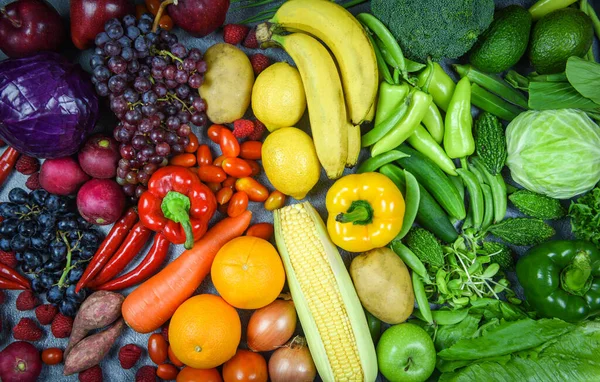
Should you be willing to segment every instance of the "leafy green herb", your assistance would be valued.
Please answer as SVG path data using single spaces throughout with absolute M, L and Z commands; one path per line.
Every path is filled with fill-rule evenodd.
M 509 218 L 488 228 L 489 232 L 509 243 L 515 245 L 533 245 L 541 243 L 551 238 L 555 234 L 555 230 L 550 226 L 540 219 L 518 218 Z
M 506 140 L 503 127 L 497 117 L 484 111 L 475 123 L 475 136 L 476 152 L 481 159 L 484 165 L 493 176 L 497 175 L 501 171 L 505 164 L 507 155 L 506 146 Z
M 528 190 L 522 189 L 513 193 L 508 197 L 518 210 L 526 215 L 536 218 L 545 220 L 550 219 L 559 219 L 565 216 L 566 212 L 559 200 L 551 198 L 547 196 L 535 193 Z
M 589 241 L 593 243 L 600 248 L 600 187 L 596 187 L 585 195 L 572 202 L 569 208 L 569 214 L 571 221 L 572 230 L 577 238 Z

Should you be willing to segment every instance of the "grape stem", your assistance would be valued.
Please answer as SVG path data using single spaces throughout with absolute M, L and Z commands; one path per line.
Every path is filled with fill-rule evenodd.
M 168 94 L 167 92 L 167 98 L 159 98 L 158 101 L 167 101 L 170 99 L 174 99 L 181 103 L 184 109 L 190 113 L 192 113 L 192 111 L 186 104 L 186 103 L 179 98 L 173 93 L 169 92 Z
M 176 5 L 174 6 L 178 5 L 178 0 L 166 0 L 161 3 L 155 17 L 152 29 L 152 32 L 156 32 L 158 28 L 160 20 L 167 6 L 171 4 Z
M 156 53 L 163 56 L 168 56 L 174 60 L 175 60 L 183 64 L 183 60 L 180 58 L 174 55 L 170 52 L 166 50 L 156 50 L 155 53 Z
M 71 269 L 72 251 L 69 243 L 64 233 L 62 232 L 61 231 L 60 235 L 67 248 L 67 257 L 66 255 L 67 260 L 66 265 L 60 278 L 58 284 L 59 287 L 62 287 L 66 278 L 68 274 Z

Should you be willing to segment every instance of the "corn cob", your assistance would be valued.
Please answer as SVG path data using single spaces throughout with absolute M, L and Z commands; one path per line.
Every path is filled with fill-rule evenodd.
M 314 361 L 320 376 L 325 381 L 375 381 L 377 374 L 377 359 L 364 312 L 344 263 L 337 249 L 329 237 L 322 219 L 309 203 L 306 202 L 285 207 L 274 212 L 275 234 L 277 246 L 283 261 L 291 293 Z

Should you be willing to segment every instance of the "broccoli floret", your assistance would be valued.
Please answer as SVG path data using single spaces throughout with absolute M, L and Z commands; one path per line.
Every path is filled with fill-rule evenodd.
M 372 0 L 371 5 L 372 13 L 386 25 L 398 41 L 405 55 L 409 58 L 416 61 L 425 62 L 428 57 L 436 61 L 442 58 L 457 58 L 465 54 L 475 43 L 479 35 L 485 31 L 493 20 L 494 8 L 494 0 Z

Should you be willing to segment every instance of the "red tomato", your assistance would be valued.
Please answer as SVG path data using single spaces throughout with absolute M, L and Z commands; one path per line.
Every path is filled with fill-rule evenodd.
M 199 142 L 197 137 L 193 132 L 189 134 L 189 142 L 185 147 L 184 149 L 186 153 L 194 153 L 198 150 Z
M 181 370 L 177 377 L 176 382 L 221 382 L 223 381 L 217 369 L 214 368 L 210 369 L 197 369 L 187 366 Z
M 229 217 L 236 217 L 240 215 L 247 209 L 248 205 L 248 195 L 244 192 L 239 191 L 234 194 L 229 202 L 229 207 L 228 205 L 227 213 Z
M 246 161 L 250 166 L 252 169 L 251 177 L 255 177 L 256 175 L 260 174 L 261 170 L 261 168 L 257 161 L 251 160 L 246 160 Z
M 235 187 L 235 183 L 237 180 L 237 178 L 232 176 L 228 176 L 227 178 L 222 184 L 223 187 L 229 187 L 233 189 Z
M 262 355 L 246 350 L 238 349 L 237 354 L 223 365 L 223 376 L 224 382 L 266 382 L 268 374 L 267 369 L 267 364 Z
M 274 226 L 270 223 L 258 223 L 249 227 L 245 235 L 250 236 L 258 237 L 268 241 L 272 238 L 274 231 Z
M 216 166 L 212 165 L 201 165 L 198 170 L 198 175 L 201 181 L 206 182 L 222 183 L 227 177 L 226 173 L 220 168 Z
M 156 16 L 157 13 L 160 6 L 161 0 L 145 0 L 145 4 L 148 10 L 152 15 Z
M 213 164 L 213 160 L 212 155 L 210 149 L 208 145 L 203 144 L 198 147 L 196 154 L 197 158 L 197 162 L 199 166 L 206 165 L 211 165 Z
M 179 360 L 173 352 L 171 346 L 169 346 L 168 349 L 168 357 L 172 364 L 176 366 L 176 367 L 180 367 L 184 366 L 184 363 Z
M 150 358 L 155 364 L 160 365 L 166 361 L 168 353 L 168 345 L 162 334 L 158 333 L 154 333 L 149 337 L 148 344 L 148 353 Z
M 213 182 L 206 182 L 207 187 L 216 195 L 217 193 L 222 187 L 221 183 Z
M 174 380 L 178 377 L 179 369 L 173 365 L 169 364 L 162 364 L 157 367 L 156 375 L 160 378 L 164 380 Z
M 220 141 L 220 137 L 221 129 L 226 129 L 224 125 L 213 124 L 208 128 L 207 133 L 208 136 L 211 141 L 218 144 Z
M 160 19 L 159 22 L 159 26 L 164 30 L 170 31 L 173 28 L 174 24 L 173 20 L 172 19 L 169 15 L 164 14 Z
M 250 177 L 245 177 L 237 180 L 235 184 L 236 190 L 245 192 L 248 196 L 251 201 L 258 202 L 263 202 L 267 200 L 269 193 L 266 187 L 261 184 L 256 180 Z
M 172 165 L 184 167 L 192 167 L 196 165 L 196 157 L 194 154 L 188 153 L 184 153 L 173 156 L 170 160 L 168 164 Z
M 221 166 L 226 173 L 231 176 L 238 178 L 249 177 L 252 173 L 252 168 L 245 160 L 238 158 L 225 158 L 222 163 Z
M 238 157 L 240 153 L 240 147 L 239 143 L 233 134 L 230 130 L 226 128 L 222 128 L 220 132 L 220 139 L 219 144 L 222 152 L 225 157 Z
M 48 365 L 53 365 L 61 363 L 63 359 L 63 352 L 61 349 L 57 348 L 49 348 L 44 350 L 43 349 L 41 356 L 43 362 Z
M 264 206 L 266 210 L 271 211 L 278 209 L 284 206 L 286 198 L 285 194 L 284 194 L 279 191 L 276 190 L 272 192 L 264 203 Z
M 222 167 L 222 162 L 227 158 L 223 155 L 216 157 L 212 164 L 215 166 L 220 167 Z
M 259 141 L 245 141 L 240 146 L 240 157 L 244 159 L 255 160 L 260 160 L 261 158 L 262 143 Z

